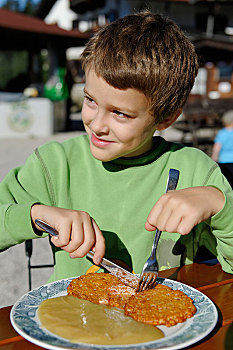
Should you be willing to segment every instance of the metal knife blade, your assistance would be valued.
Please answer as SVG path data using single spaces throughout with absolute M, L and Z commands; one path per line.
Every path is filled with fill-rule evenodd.
M 124 269 L 118 265 L 105 258 L 103 258 L 100 264 L 100 266 L 101 266 L 111 273 L 111 274 L 115 276 L 123 282 L 124 284 L 133 288 L 136 289 L 138 288 L 139 278 L 135 275 Z M 91 259 L 93 259 L 94 253 L 93 251 L 89 251 L 86 256 L 90 258 Z

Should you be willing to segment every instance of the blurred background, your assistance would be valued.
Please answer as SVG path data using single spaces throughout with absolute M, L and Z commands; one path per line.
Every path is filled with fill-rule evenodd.
M 1 38 L 0 53 L 0 179 L 1 181 L 10 169 L 23 163 L 34 148 L 52 139 L 61 141 L 84 132 L 80 114 L 83 100 L 84 75 L 80 64 L 80 55 L 86 42 L 100 28 L 116 19 L 145 8 L 166 15 L 172 19 L 182 28 L 193 43 L 199 56 L 200 69 L 194 86 L 180 118 L 165 134 L 167 139 L 184 143 L 201 149 L 209 155 L 211 154 L 215 135 L 222 126 L 221 116 L 228 110 L 233 109 L 233 1 L 221 0 L 157 0 L 151 1 L 129 0 L 0 0 L 0 34 Z M 23 244 L 0 253 L 0 272 L 1 276 L 0 293 L 0 307 L 12 304 L 30 288 L 34 288 L 46 282 L 51 272 L 53 263 L 47 239 Z

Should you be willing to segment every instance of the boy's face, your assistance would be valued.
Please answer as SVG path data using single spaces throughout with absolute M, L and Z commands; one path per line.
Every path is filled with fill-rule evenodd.
M 117 89 L 110 85 L 102 78 L 96 75 L 93 70 L 89 70 L 86 74 L 85 95 L 82 111 L 82 117 L 85 128 L 90 140 L 90 149 L 93 156 L 102 161 L 109 161 L 121 157 L 132 157 L 139 156 L 152 148 L 152 138 L 156 128 L 154 117 L 148 112 L 149 104 L 145 95 L 137 90 L 131 88 L 124 90 Z

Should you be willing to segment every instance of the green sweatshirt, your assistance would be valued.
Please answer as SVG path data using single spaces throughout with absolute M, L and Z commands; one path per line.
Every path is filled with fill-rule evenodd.
M 30 210 L 32 204 L 37 203 L 71 209 L 86 211 L 94 218 L 105 237 L 106 243 L 106 257 L 128 265 L 135 273 L 140 273 L 143 266 L 151 251 L 154 233 L 145 230 L 144 225 L 151 208 L 165 191 L 169 168 L 177 169 L 181 172 L 177 189 L 198 186 L 215 186 L 225 194 L 225 205 L 222 210 L 206 222 L 197 225 L 188 235 L 182 236 L 177 233 L 171 233 L 163 232 L 160 239 L 157 252 L 160 269 L 164 269 L 192 263 L 199 247 L 203 245 L 216 255 L 224 271 L 233 273 L 233 222 L 232 218 L 233 198 L 233 193 L 227 181 L 222 175 L 219 166 L 198 149 L 167 142 L 162 137 L 155 137 L 153 150 L 142 156 L 134 158 L 122 158 L 108 162 L 104 162 L 97 160 L 91 155 L 87 136 L 80 136 L 61 143 L 52 142 L 40 147 L 29 157 L 24 166 L 12 170 L 0 184 L 0 249 L 2 250 L 29 239 L 38 238 L 31 225 Z M 51 281 L 83 274 L 94 269 L 92 263 L 86 258 L 71 259 L 68 253 L 51 245 L 55 255 L 54 273 L 51 277 Z

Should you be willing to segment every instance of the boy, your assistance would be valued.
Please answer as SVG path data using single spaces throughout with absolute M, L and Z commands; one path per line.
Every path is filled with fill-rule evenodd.
M 194 262 L 199 247 L 205 246 L 217 256 L 225 271 L 232 272 L 233 262 L 233 225 L 231 212 L 233 201 L 232 191 L 216 163 L 199 150 L 167 142 L 160 137 L 153 137 L 155 131 L 165 129 L 177 119 L 193 85 L 198 68 L 197 57 L 192 45 L 175 23 L 149 12 L 143 12 L 120 19 L 101 30 L 90 40 L 83 54 L 83 67 L 86 73 L 85 96 L 82 112 L 82 116 L 87 135 L 72 139 L 61 144 L 52 142 L 36 150 L 23 167 L 12 170 L 0 185 L 1 218 L 0 231 L 0 248 L 4 249 L 28 239 L 36 238 L 38 234 L 45 236 L 35 224 L 36 217 L 43 220 L 59 231 L 59 239 L 51 238 L 51 245 L 55 255 L 54 272 L 50 281 L 84 274 L 88 271 L 99 270 L 84 257 L 89 249 L 95 249 L 94 261 L 97 266 L 104 255 L 139 274 L 150 253 L 156 226 L 162 231 L 157 253 L 160 270 Z M 180 175 L 177 190 L 164 194 L 169 168 L 179 169 Z

